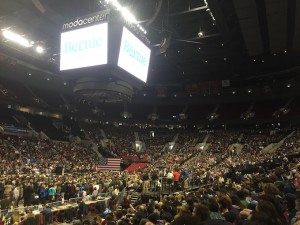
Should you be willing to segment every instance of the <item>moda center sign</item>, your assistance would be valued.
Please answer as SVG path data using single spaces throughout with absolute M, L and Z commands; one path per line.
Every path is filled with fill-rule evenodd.
M 74 20 L 63 24 L 62 29 L 64 31 L 71 29 L 78 28 L 85 25 L 88 25 L 96 23 L 100 23 L 108 20 L 108 17 L 110 13 L 110 10 L 105 10 L 99 12 L 87 15 L 86 16 L 82 18 L 78 18 Z

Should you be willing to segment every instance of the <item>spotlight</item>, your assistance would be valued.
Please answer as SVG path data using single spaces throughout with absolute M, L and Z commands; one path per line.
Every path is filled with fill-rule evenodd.
M 253 91 L 250 89 L 248 89 L 248 93 L 251 93 Z
M 124 19 L 131 23 L 132 23 L 136 24 L 137 22 L 137 21 L 134 15 L 132 14 L 131 13 L 126 7 L 122 7 L 121 10 L 121 14 L 123 15 Z
M 113 5 L 117 10 L 121 10 L 122 8 L 122 7 L 117 0 L 106 0 L 106 3 L 109 3 Z
M 44 48 L 41 46 L 37 46 L 36 48 L 36 52 L 40 54 L 44 53 Z
M 289 88 L 291 87 L 291 84 L 287 84 L 286 87 Z
M 34 42 L 32 42 L 27 39 L 21 35 L 18 34 L 12 31 L 6 29 L 2 29 L 2 35 L 8 40 L 16 43 L 22 46 L 27 48 L 32 47 Z
M 203 31 L 199 31 L 198 34 L 199 37 L 203 37 L 204 36 L 204 32 Z
M 236 93 L 236 91 L 232 91 L 232 94 L 235 95 Z
M 50 78 L 47 78 L 47 81 L 50 81 Z
M 108 3 L 112 5 L 112 6 L 116 8 L 116 10 L 120 11 L 120 12 L 124 19 L 131 23 L 136 24 L 137 24 L 136 26 L 145 34 L 147 34 L 147 31 L 140 25 L 139 25 L 137 20 L 134 15 L 130 12 L 128 8 L 124 7 L 116 0 L 106 0 L 106 3 Z

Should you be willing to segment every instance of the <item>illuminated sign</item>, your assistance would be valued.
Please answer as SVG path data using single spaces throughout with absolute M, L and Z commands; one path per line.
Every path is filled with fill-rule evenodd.
M 61 36 L 61 43 L 60 66 L 60 70 L 66 70 L 85 67 L 107 64 L 107 59 L 108 31 L 108 27 L 107 23 L 103 23 L 105 24 L 101 24 L 79 29 L 62 33 Z
M 123 30 L 120 50 L 118 62 L 118 66 L 120 67 L 137 78 L 145 82 L 147 81 L 148 71 L 150 60 L 151 50 L 140 40 L 130 32 L 127 28 L 123 27 Z

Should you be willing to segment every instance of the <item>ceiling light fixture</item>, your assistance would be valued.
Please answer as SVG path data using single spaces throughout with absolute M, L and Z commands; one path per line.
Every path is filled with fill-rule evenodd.
M 10 41 L 14 42 L 24 47 L 28 48 L 33 46 L 34 42 L 30 41 L 21 35 L 14 32 L 10 30 L 6 29 L 2 29 L 2 34 L 4 37 L 5 38 Z
M 106 0 L 107 5 L 108 4 L 111 4 L 116 10 L 120 12 L 124 19 L 130 23 L 135 24 L 136 24 L 137 28 L 139 28 L 142 33 L 147 34 L 147 32 L 138 22 L 134 15 L 130 12 L 128 8 L 124 7 L 116 0 Z
M 106 0 L 106 2 L 111 4 L 112 5 L 118 10 L 120 11 L 122 8 L 121 4 L 116 0 Z
M 44 53 L 44 48 L 42 46 L 38 45 L 36 48 L 36 52 L 40 54 Z
M 214 16 L 209 7 L 207 0 L 204 0 L 205 6 L 207 7 L 206 11 L 210 14 L 211 17 L 214 22 L 213 21 L 213 25 L 215 25 L 215 22 L 216 20 Z
M 124 19 L 131 23 L 137 24 L 138 22 L 133 14 L 131 14 L 131 12 L 125 7 L 124 6 L 121 10 L 121 14 L 123 15 Z

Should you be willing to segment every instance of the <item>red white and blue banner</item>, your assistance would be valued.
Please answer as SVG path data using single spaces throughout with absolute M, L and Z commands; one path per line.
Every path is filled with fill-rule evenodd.
M 121 159 L 119 158 L 104 158 L 103 156 L 100 160 L 100 164 L 99 169 L 101 171 L 120 171 L 120 167 Z

